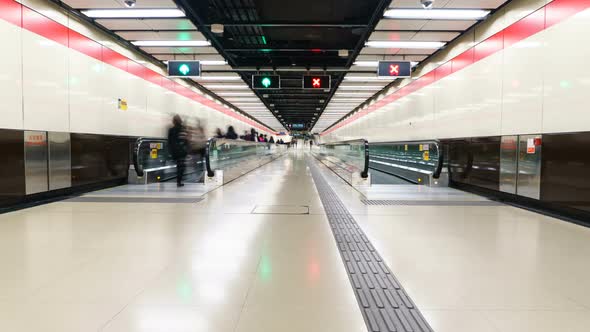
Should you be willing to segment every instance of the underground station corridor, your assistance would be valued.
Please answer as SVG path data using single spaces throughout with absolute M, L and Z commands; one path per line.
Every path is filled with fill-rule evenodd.
M 0 81 L 0 331 L 21 332 L 324 332 L 590 332 L 590 135 L 590 119 L 585 100 L 590 82 L 589 58 L 590 2 L 585 0 L 299 0 L 0 0 L 0 35 L 2 42 Z

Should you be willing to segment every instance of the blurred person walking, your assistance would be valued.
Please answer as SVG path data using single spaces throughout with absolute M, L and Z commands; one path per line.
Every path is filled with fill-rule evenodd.
M 225 138 L 230 139 L 238 139 L 238 136 L 233 126 L 229 126 L 227 132 L 225 136 Z
M 185 162 L 188 152 L 188 133 L 183 125 L 183 121 L 179 115 L 175 115 L 172 120 L 173 125 L 168 131 L 168 143 L 170 148 L 170 152 L 177 165 L 177 186 L 180 187 L 185 186 L 182 182 L 185 170 Z

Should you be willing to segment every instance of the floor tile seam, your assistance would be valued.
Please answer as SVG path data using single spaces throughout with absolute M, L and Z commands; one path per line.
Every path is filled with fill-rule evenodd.
M 59 281 L 59 280 L 63 280 L 68 276 L 80 270 L 81 267 L 88 265 L 90 265 L 93 260 L 91 257 L 83 262 L 78 263 L 66 272 L 64 272 L 52 278 L 52 280 L 43 283 L 30 292 L 29 297 L 34 298 L 39 295 L 40 295 L 42 290 L 46 287 Z M 92 258 L 99 258 L 102 256 L 100 253 L 96 253 Z
M 262 262 L 262 259 L 263 255 L 259 253 L 258 259 L 253 277 L 250 282 L 242 303 L 238 317 L 236 320 L 234 327 L 232 329 L 233 332 L 237 332 L 240 325 L 240 323 L 247 307 L 247 304 L 250 293 L 256 282 L 256 278 L 258 269 L 259 269 Z
M 163 275 L 166 270 L 174 265 L 174 261 L 171 261 L 167 264 L 161 268 L 159 272 L 155 274 L 155 276 L 145 283 L 145 286 L 138 290 L 136 294 L 132 295 L 126 303 L 122 307 L 122 308 L 103 324 L 99 327 L 98 332 L 102 331 L 106 328 L 122 313 L 139 298 L 141 294 L 145 293 L 149 286 L 155 282 Z

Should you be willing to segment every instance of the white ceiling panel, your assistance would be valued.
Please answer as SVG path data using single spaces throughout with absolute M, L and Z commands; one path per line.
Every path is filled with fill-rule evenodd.
M 182 18 L 180 19 L 98 19 L 95 21 L 110 30 L 196 30 L 196 27 L 187 19 Z
M 129 19 L 96 19 L 95 21 L 99 24 L 110 30 L 153 30 L 148 24 L 147 20 Z
M 405 55 L 409 54 L 414 55 L 429 55 L 437 51 L 439 49 L 400 49 L 398 53 L 396 54 L 401 55 Z
M 429 20 L 422 29 L 425 30 L 451 30 L 462 31 L 466 30 L 478 21 L 472 20 L 474 21 L 468 20 Z
M 419 0 L 393 0 L 390 6 L 390 8 L 422 8 L 421 4 L 420 4 Z M 452 0 L 437 0 L 434 4 L 434 8 L 443 8 L 446 4 L 450 2 Z M 477 0 L 472 1 L 477 3 Z
M 395 48 L 397 49 L 376 48 L 372 48 L 366 47 L 361 50 L 360 54 L 363 55 L 394 55 L 398 53 L 400 49 Z
M 127 40 L 133 41 L 136 40 L 183 40 L 181 41 L 190 40 L 207 40 L 200 32 L 196 31 L 169 32 L 163 31 L 155 32 L 157 31 L 126 31 L 124 32 L 117 32 L 118 35 Z
M 385 40 L 392 41 L 398 41 L 411 40 L 417 32 L 411 31 L 375 31 L 370 36 L 369 40 L 377 40 L 381 41 Z
M 430 32 L 419 32 L 414 35 L 412 39 L 414 41 L 442 41 L 447 42 L 452 40 L 459 36 L 462 33 L 458 32 L 432 32 L 428 31 Z
M 450 0 L 445 6 L 445 8 L 465 8 L 463 9 L 469 8 L 494 9 L 504 4 L 508 0 Z
M 214 47 L 141 47 L 141 49 L 148 53 L 153 54 L 171 53 L 186 54 L 198 54 L 196 55 L 214 54 L 214 55 L 218 54 Z
M 125 8 L 127 8 L 122 0 L 61 0 L 65 3 L 71 7 L 77 9 L 90 9 L 88 8 L 97 9 Z M 171 0 L 138 0 L 134 8 L 177 8 L 176 4 Z
M 146 23 L 153 29 L 158 30 L 195 30 L 197 29 L 191 21 L 187 19 L 182 18 L 180 19 L 145 19 Z
M 407 20 L 385 19 L 381 19 L 377 25 L 375 30 L 420 30 L 427 22 L 427 20 Z

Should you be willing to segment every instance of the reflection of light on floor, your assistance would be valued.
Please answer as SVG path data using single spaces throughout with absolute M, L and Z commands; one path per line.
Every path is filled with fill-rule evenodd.
M 206 321 L 196 310 L 186 309 L 168 309 L 162 308 L 158 309 L 146 308 L 140 311 L 137 318 L 139 330 L 144 331 L 206 331 L 208 327 Z
M 262 255 L 259 268 L 259 274 L 260 278 L 264 281 L 269 281 L 272 277 L 272 267 L 270 258 L 266 255 Z
M 320 266 L 315 257 L 311 257 L 308 263 L 307 270 L 308 281 L 315 282 L 319 279 L 321 273 L 320 268 Z
M 192 297 L 193 292 L 191 282 L 188 280 L 181 280 L 177 287 L 177 293 L 179 294 L 180 298 L 186 302 L 188 302 Z

